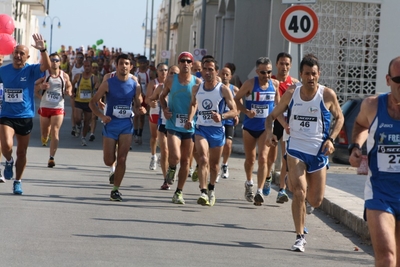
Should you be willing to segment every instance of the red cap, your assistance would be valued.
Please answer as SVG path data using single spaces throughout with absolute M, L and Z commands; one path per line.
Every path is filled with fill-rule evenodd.
M 193 55 L 189 52 L 182 52 L 178 57 L 178 61 L 182 60 L 181 59 L 181 58 L 186 57 L 190 58 L 192 61 L 194 60 Z

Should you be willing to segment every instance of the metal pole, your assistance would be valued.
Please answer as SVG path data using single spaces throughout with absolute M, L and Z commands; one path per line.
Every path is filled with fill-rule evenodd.
M 201 24 L 200 41 L 200 48 L 202 49 L 206 48 L 204 46 L 205 35 L 206 19 L 206 0 L 203 0 L 202 3 L 202 15 Z
M 52 52 L 52 41 L 53 27 L 53 19 L 51 19 L 50 32 L 50 55 Z
M 151 27 L 150 30 L 150 42 L 149 57 L 150 62 L 152 58 L 152 50 L 153 34 L 153 18 L 154 4 L 154 0 L 152 0 L 151 12 L 150 27 Z
M 167 37 L 166 50 L 169 51 L 170 43 L 169 45 L 170 39 L 170 32 L 171 16 L 171 4 L 172 0 L 169 0 L 168 18 L 167 31 Z M 167 58 L 166 62 L 167 66 L 169 64 L 169 60 Z
M 146 0 L 146 11 L 145 24 L 144 22 L 145 28 L 144 44 L 144 56 L 146 56 L 146 45 L 147 41 L 146 43 L 147 37 L 147 28 L 148 12 L 148 0 Z

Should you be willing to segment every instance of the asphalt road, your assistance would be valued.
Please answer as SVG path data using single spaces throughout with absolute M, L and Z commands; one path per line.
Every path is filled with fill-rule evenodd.
M 41 146 L 38 117 L 36 117 L 28 154 L 28 162 L 23 178 L 23 196 L 12 195 L 12 181 L 0 185 L 1 220 L 0 237 L 3 245 L 0 251 L 0 266 L 199 266 L 374 266 L 372 248 L 351 231 L 318 209 L 306 218 L 306 224 L 310 232 L 306 237 L 307 244 L 305 253 L 293 252 L 289 250 L 295 240 L 295 236 L 289 203 L 281 204 L 275 203 L 277 192 L 275 187 L 263 206 L 256 207 L 244 199 L 243 155 L 233 155 L 229 162 L 231 177 L 216 185 L 217 202 L 213 208 L 195 204 L 199 195 L 198 183 L 188 180 L 184 189 L 185 206 L 173 204 L 171 200 L 175 186 L 169 191 L 158 190 L 163 180 L 160 169 L 151 172 L 148 167 L 150 160 L 148 131 L 145 131 L 143 146 L 133 145 L 133 150 L 129 153 L 126 174 L 121 187 L 123 202 L 116 203 L 109 201 L 111 187 L 108 183 L 108 168 L 103 164 L 101 145 L 101 125 L 96 132 L 96 140 L 88 143 L 88 147 L 82 147 L 79 139 L 70 135 L 70 121 L 67 115 L 62 128 L 59 149 L 55 158 L 56 166 L 52 169 L 46 167 L 50 148 Z

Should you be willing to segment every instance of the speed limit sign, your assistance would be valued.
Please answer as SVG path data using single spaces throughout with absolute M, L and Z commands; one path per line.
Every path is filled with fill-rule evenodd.
M 316 34 L 318 30 L 318 18 L 315 12 L 310 8 L 306 6 L 300 5 L 294 5 L 285 10 L 281 17 L 280 22 L 280 30 L 283 36 L 289 41 L 294 43 L 301 44 L 310 41 Z

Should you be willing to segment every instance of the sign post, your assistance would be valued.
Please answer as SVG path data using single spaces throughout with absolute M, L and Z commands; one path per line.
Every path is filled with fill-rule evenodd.
M 318 18 L 316 13 L 312 9 L 307 6 L 299 5 L 295 5 L 286 9 L 282 15 L 280 19 L 280 30 L 285 39 L 291 42 L 298 44 L 298 55 L 299 67 L 301 62 L 302 54 L 302 48 L 301 44 L 310 41 L 316 34 L 318 30 Z

